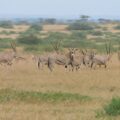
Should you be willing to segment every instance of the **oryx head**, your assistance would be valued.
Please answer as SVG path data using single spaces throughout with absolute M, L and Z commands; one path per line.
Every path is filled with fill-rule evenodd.
M 72 61 L 73 59 L 75 54 L 78 49 L 74 48 L 69 48 L 69 57 Z

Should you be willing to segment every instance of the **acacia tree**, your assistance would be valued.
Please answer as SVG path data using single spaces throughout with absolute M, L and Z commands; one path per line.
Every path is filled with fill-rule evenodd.
M 4 20 L 6 21 L 0 21 L 0 27 L 5 28 L 13 28 L 13 22 L 9 20 Z
M 84 22 L 89 21 L 87 20 L 91 17 L 86 15 L 81 15 L 80 18 L 80 20 Z
M 58 53 L 62 47 L 63 43 L 63 41 L 66 35 L 64 33 L 60 33 L 56 32 L 57 33 L 50 33 L 49 38 L 50 43 L 53 49 L 54 50 Z
M 30 27 L 30 29 L 33 29 L 37 31 L 41 31 L 43 29 L 42 25 L 38 24 L 32 24 Z
M 51 43 L 51 44 L 54 50 L 58 53 L 59 53 L 59 51 L 62 45 L 62 40 L 57 40 L 52 42 Z
M 55 24 L 56 23 L 56 19 L 54 18 L 47 18 L 49 19 L 45 19 L 45 23 L 48 24 Z

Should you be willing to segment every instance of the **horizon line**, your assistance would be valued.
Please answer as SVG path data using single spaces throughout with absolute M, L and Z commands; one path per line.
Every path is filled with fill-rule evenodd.
M 88 14 L 74 15 L 61 15 L 63 16 L 59 15 L 34 15 L 36 14 L 32 15 L 33 14 L 29 15 L 30 14 L 27 15 L 23 14 L 25 15 L 21 14 L 22 15 L 18 14 L 2 14 L 4 15 L 0 14 L 0 19 L 11 19 L 20 18 L 18 19 L 22 18 L 20 19 L 27 18 L 48 18 L 63 19 L 76 19 L 80 18 L 81 15 L 86 15 Z M 108 19 L 120 19 L 120 16 L 118 15 L 87 15 L 90 16 L 91 19 L 97 19 L 101 18 Z

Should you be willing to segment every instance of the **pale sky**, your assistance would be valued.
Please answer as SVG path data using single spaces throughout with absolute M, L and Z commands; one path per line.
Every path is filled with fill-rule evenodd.
M 0 0 L 0 17 L 4 17 L 11 16 L 15 17 L 28 16 L 30 17 L 35 16 L 44 16 L 51 17 L 66 18 L 79 16 L 82 14 L 93 16 L 111 16 L 116 18 L 116 17 L 120 18 L 120 0 Z

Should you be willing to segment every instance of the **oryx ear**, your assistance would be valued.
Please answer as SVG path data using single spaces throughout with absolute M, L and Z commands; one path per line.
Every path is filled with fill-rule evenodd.
M 111 40 L 109 40 L 109 50 L 108 48 L 109 55 L 111 52 L 111 43 L 112 45 Z
M 17 52 L 16 47 L 16 43 L 14 42 L 10 42 L 12 48 L 14 52 Z
M 68 48 L 69 51 L 71 51 L 71 48 Z
M 95 56 L 98 52 L 96 51 L 94 51 Z
M 86 54 L 88 51 L 86 48 L 85 50 Z
M 71 51 L 74 51 L 76 49 L 72 48 L 71 47 Z
M 78 51 L 78 48 L 76 48 L 75 51 Z
M 82 49 L 81 52 L 84 56 L 85 54 L 83 50 Z

